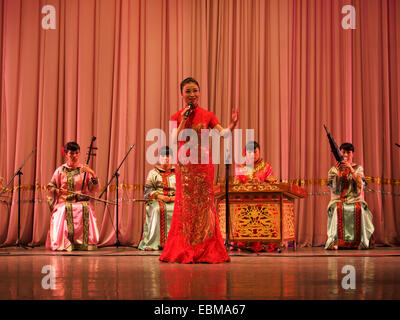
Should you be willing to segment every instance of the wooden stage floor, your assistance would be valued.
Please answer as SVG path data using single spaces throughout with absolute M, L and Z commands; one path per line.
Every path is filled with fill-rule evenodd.
M 159 252 L 143 252 L 131 247 L 105 247 L 92 252 L 77 251 L 69 253 L 53 252 L 41 247 L 26 250 L 18 247 L 0 248 L 0 299 L 37 300 L 83 299 L 88 300 L 108 299 L 115 300 L 123 299 L 134 300 L 189 300 L 263 300 L 292 299 L 319 300 L 400 299 L 400 247 L 381 247 L 371 250 L 363 251 L 357 250 L 327 251 L 320 247 L 308 248 L 301 248 L 294 252 L 289 248 L 280 253 L 263 253 L 231 252 L 231 262 L 220 264 L 189 264 L 163 263 L 158 261 Z M 343 289 L 342 280 L 348 273 L 342 273 L 344 266 L 353 266 L 355 271 L 355 289 Z M 42 287 L 50 275 L 46 266 L 50 266 L 54 273 L 54 289 Z

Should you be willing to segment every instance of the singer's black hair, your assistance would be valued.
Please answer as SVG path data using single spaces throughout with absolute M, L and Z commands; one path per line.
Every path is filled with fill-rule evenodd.
M 199 89 L 200 91 L 200 87 L 198 81 L 191 77 L 189 77 L 185 79 L 180 83 L 180 89 L 182 94 L 183 92 L 183 88 L 186 84 L 191 83 L 195 83 Z
M 350 151 L 354 152 L 354 148 L 353 144 L 346 142 L 342 144 L 339 149 L 341 150 Z
M 71 141 L 66 144 L 64 148 L 65 148 L 65 152 L 71 151 L 75 152 L 74 151 L 80 150 L 80 148 L 79 144 L 73 141 Z

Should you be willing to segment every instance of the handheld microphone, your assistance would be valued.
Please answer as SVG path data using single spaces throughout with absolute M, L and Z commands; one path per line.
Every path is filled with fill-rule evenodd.
M 191 112 L 195 107 L 193 103 L 191 101 L 189 104 L 189 109 L 185 112 L 184 117 L 184 118 L 186 121 L 189 116 Z

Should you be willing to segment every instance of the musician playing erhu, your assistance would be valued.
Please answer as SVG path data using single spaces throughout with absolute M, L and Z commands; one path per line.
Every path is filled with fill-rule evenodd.
M 71 193 L 81 193 L 90 195 L 94 192 L 99 190 L 99 184 L 98 179 L 94 171 L 86 165 L 79 163 L 80 151 L 80 146 L 75 142 L 68 142 L 64 148 L 63 152 L 67 161 L 62 165 L 56 169 L 50 182 L 47 187 L 51 195 L 49 197 L 50 208 L 52 212 L 50 223 L 50 228 L 47 237 L 46 244 L 46 248 L 53 250 L 96 250 L 99 239 L 99 232 L 97 227 L 95 214 L 93 204 L 89 202 L 89 198 Z M 82 189 L 83 179 L 86 171 L 86 175 L 83 191 Z
M 372 244 L 372 236 L 374 229 L 372 218 L 372 214 L 363 198 L 363 192 L 365 185 L 363 166 L 353 163 L 354 146 L 350 143 L 343 143 L 340 147 L 344 160 L 338 163 L 328 171 L 328 185 L 331 190 L 331 200 L 328 206 L 327 241 L 324 249 L 356 248 L 361 249 L 368 249 Z

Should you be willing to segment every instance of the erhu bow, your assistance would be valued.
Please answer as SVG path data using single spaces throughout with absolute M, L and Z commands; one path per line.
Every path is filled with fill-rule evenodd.
M 109 204 L 115 205 L 115 202 L 111 201 L 109 201 L 101 199 L 91 196 L 77 192 L 67 190 L 55 187 L 54 188 L 54 189 L 66 192 L 66 193 L 75 195 L 79 196 L 83 198 L 87 197 L 87 198 L 99 201 L 104 203 Z

